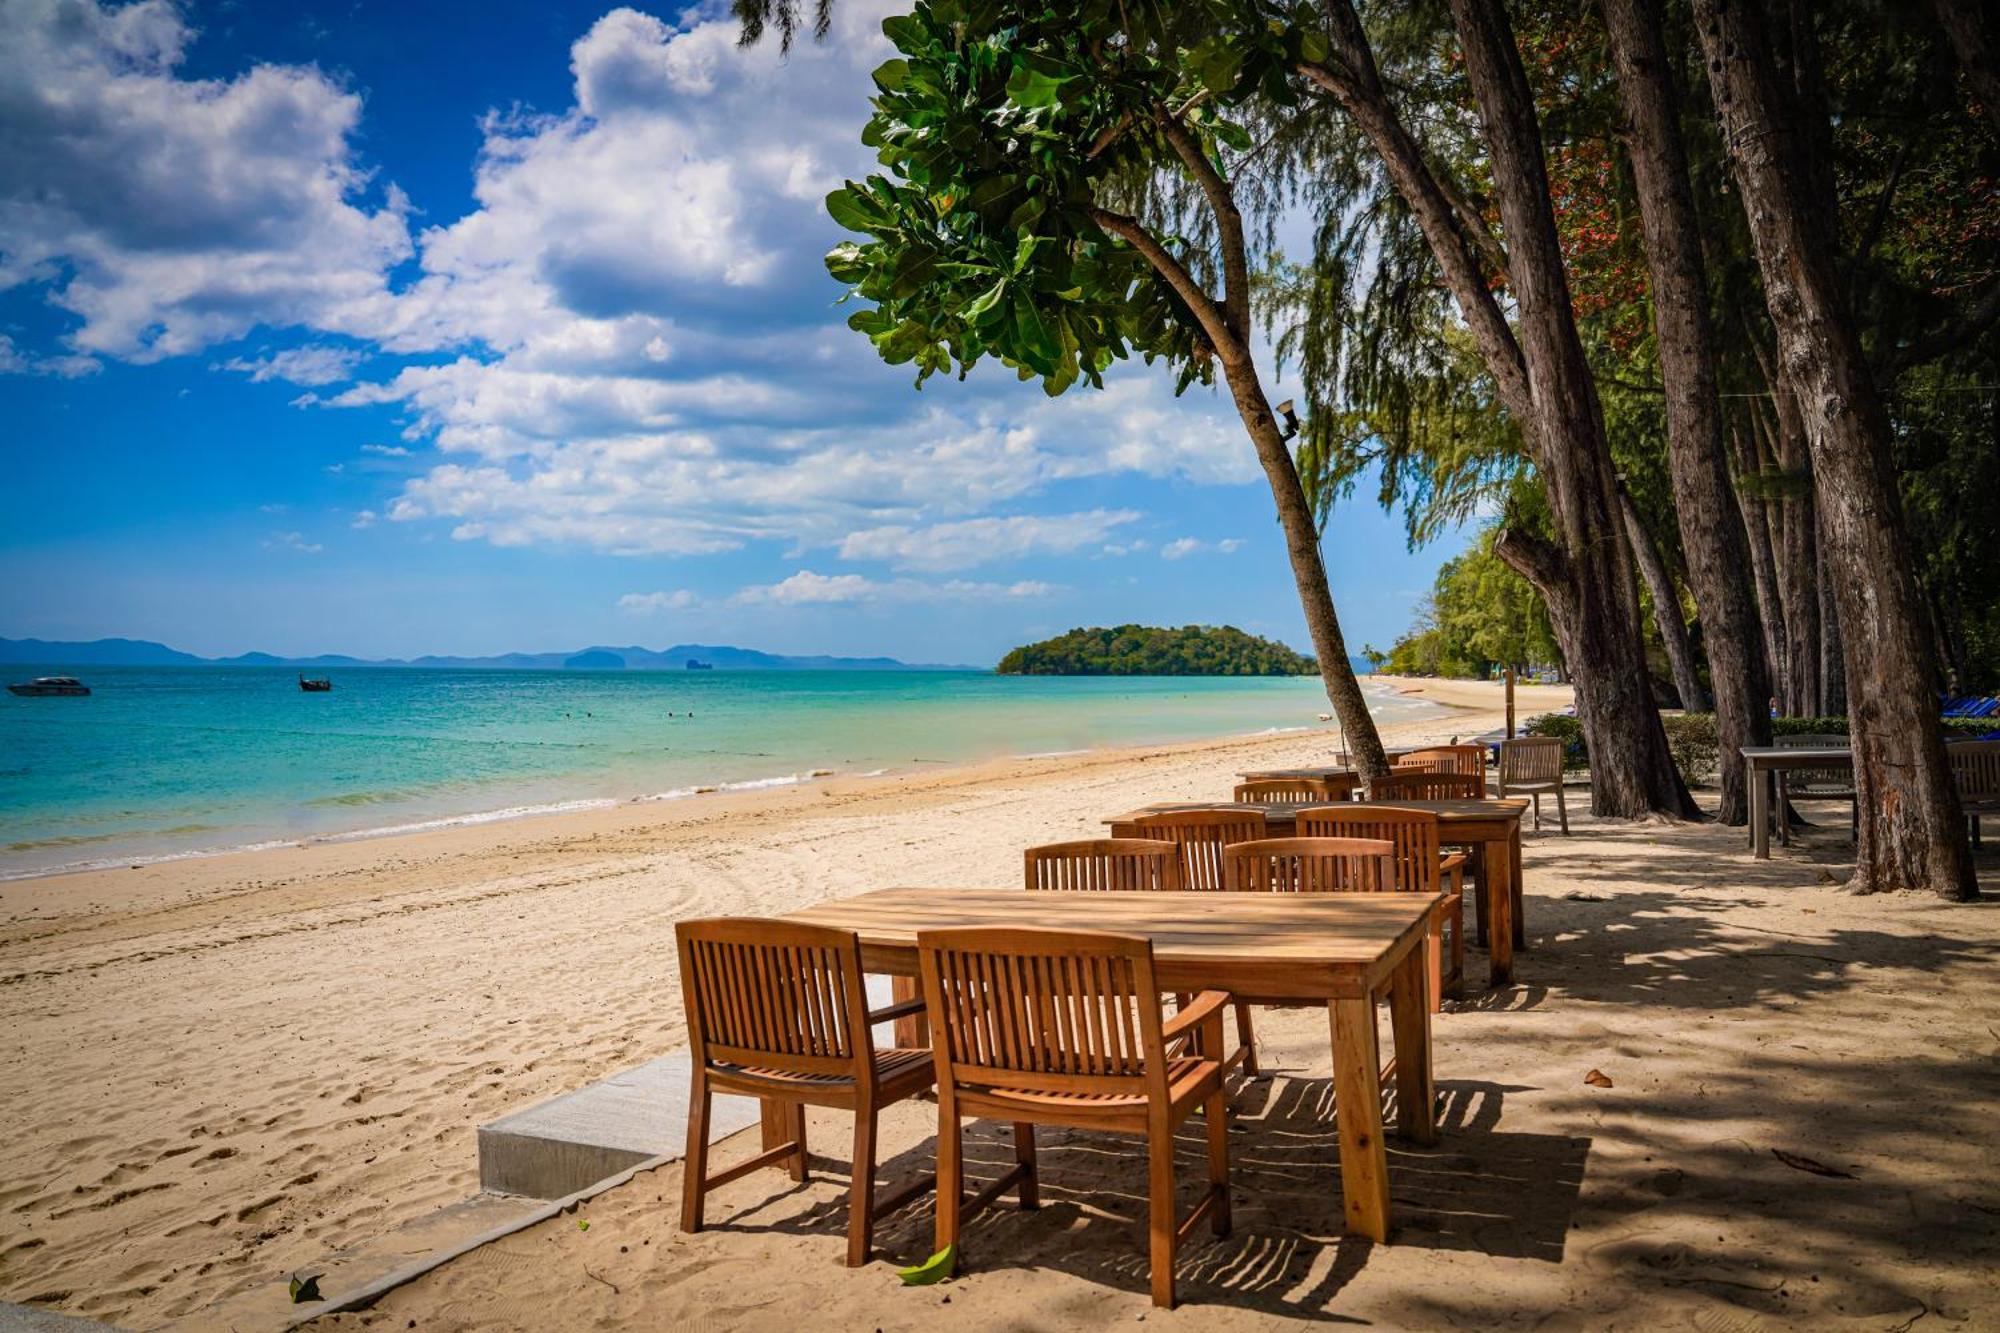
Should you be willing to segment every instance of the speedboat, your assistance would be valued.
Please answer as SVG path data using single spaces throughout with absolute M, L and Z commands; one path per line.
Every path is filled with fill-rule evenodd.
M 91 694 L 91 689 L 75 678 L 65 676 L 40 677 L 30 682 L 14 683 L 7 685 L 8 691 L 17 696 L 31 697 L 38 696 L 87 696 Z

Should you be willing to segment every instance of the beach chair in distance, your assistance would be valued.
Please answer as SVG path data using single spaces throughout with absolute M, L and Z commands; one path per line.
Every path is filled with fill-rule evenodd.
M 1392 766 L 1398 771 L 1406 769 L 1425 772 L 1466 774 L 1481 779 L 1483 789 L 1486 761 L 1486 748 L 1479 745 L 1460 745 L 1454 744 L 1415 751 L 1405 755 Z
M 1336 777 L 1320 777 L 1300 776 L 1248 779 L 1235 785 L 1232 799 L 1238 803 L 1274 802 L 1317 803 L 1350 800 L 1359 780 L 1351 774 Z
M 1205 1215 L 1217 1236 L 1229 1235 L 1228 1114 L 1220 1053 L 1226 992 L 1203 992 L 1169 1019 L 1163 1014 L 1150 940 L 1122 935 L 1033 929 L 973 928 L 918 932 L 919 968 L 933 1036 L 939 1100 L 938 1175 L 935 1251 L 958 1244 L 963 1221 L 1013 1187 L 1024 1211 L 1040 1203 L 1033 1126 L 1043 1124 L 1143 1135 L 1149 1168 L 1149 1246 L 1153 1305 L 1168 1309 L 1174 1304 L 1174 1261 L 1178 1244 Z M 1016 1165 L 968 1201 L 964 1197 L 962 1121 L 969 1116 L 1013 1122 Z M 1174 1217 L 1174 1130 L 1199 1109 L 1206 1117 L 1209 1189 L 1185 1220 Z
M 1223 850 L 1227 889 L 1234 892 L 1284 892 L 1295 893 L 1382 892 L 1394 890 L 1393 844 L 1386 841 L 1338 837 L 1288 837 L 1232 844 Z M 1286 1003 L 1239 998 L 1233 1002 L 1239 1046 L 1238 1056 L 1247 1075 L 1259 1076 L 1251 1005 L 1259 1002 L 1271 1007 L 1297 1007 Z
M 1106 838 L 1064 842 L 1027 848 L 1024 854 L 1025 886 L 1028 891 L 1176 891 L 1183 887 L 1180 846 L 1168 840 Z
M 2000 812 L 2000 741 L 1976 740 L 1947 743 L 1946 748 L 1947 759 L 1968 826 L 1968 834 L 1973 848 L 1981 847 L 1981 815 Z
M 1563 776 L 1564 742 L 1557 737 L 1524 737 L 1504 740 L 1499 745 L 1496 785 L 1498 796 L 1529 795 L 1533 797 L 1534 829 L 1541 829 L 1540 795 L 1553 792 L 1557 803 L 1561 832 L 1568 835 Z
M 1133 822 L 1145 838 L 1172 841 L 1180 847 L 1183 888 L 1198 891 L 1221 891 L 1224 885 L 1221 855 L 1225 845 L 1266 837 L 1268 826 L 1262 810 L 1218 808 L 1161 812 L 1141 816 Z
M 1832 766 L 1826 768 L 1779 770 L 1777 774 L 1777 798 L 1772 804 L 1780 842 L 1789 845 L 1791 819 L 1790 802 L 1793 798 L 1823 800 L 1845 800 L 1850 806 L 1850 841 L 1858 839 L 1858 795 L 1852 767 Z M 1774 743 L 1781 748 L 1817 748 L 1850 749 L 1851 737 L 1837 733 L 1796 733 L 1774 737 Z
M 1336 805 L 1299 811 L 1296 830 L 1303 839 L 1380 839 L 1392 844 L 1394 865 L 1393 888 L 1399 891 L 1444 894 L 1444 900 L 1433 915 L 1428 940 L 1428 986 L 1432 1010 L 1438 1011 L 1447 992 L 1455 997 L 1462 991 L 1464 971 L 1464 874 L 1468 858 L 1464 852 L 1442 850 L 1438 815 L 1432 811 L 1354 804 Z M 1448 925 L 1450 938 L 1448 947 L 1443 936 Z
M 1226 888 L 1233 892 L 1392 892 L 1396 883 L 1391 842 L 1345 836 L 1260 839 L 1226 846 L 1223 855 Z
M 934 1183 L 928 1176 L 882 1199 L 874 1198 L 878 1114 L 885 1107 L 931 1088 L 937 1074 L 929 1049 L 875 1049 L 870 1035 L 873 1024 L 922 1011 L 921 1000 L 907 1000 L 878 1011 L 868 1011 L 858 939 L 852 932 L 751 918 L 725 918 L 678 922 L 676 932 L 692 1062 L 681 1230 L 701 1231 L 706 1192 L 765 1166 L 788 1164 L 794 1180 L 808 1179 L 805 1107 L 813 1105 L 847 1109 L 855 1115 L 846 1262 L 851 1267 L 866 1264 L 872 1249 L 873 1223 Z M 789 1141 L 710 1176 L 707 1166 L 711 1096 L 719 1091 L 783 1103 L 792 1135 Z
M 1483 778 L 1455 773 L 1406 771 L 1398 768 L 1387 775 L 1369 780 L 1369 799 L 1373 801 L 1483 799 L 1485 795 Z

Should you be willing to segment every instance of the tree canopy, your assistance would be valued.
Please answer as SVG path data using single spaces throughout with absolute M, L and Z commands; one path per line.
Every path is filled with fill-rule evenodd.
M 1130 624 L 1109 628 L 1076 628 L 1058 637 L 1012 649 L 996 666 L 999 674 L 1065 675 L 1288 676 L 1316 674 L 1319 664 L 1278 642 L 1254 636 L 1231 626 L 1163 628 Z

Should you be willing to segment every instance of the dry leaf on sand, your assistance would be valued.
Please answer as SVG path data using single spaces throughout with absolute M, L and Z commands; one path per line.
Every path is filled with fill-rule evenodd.
M 1849 1179 L 1856 1178 L 1853 1173 L 1829 1166 L 1812 1158 L 1787 1152 L 1773 1147 L 1770 1152 L 1780 1161 L 1786 1165 L 1798 1170 L 1825 1177 Z
M 1584 1076 L 1584 1081 L 1587 1085 L 1599 1087 L 1609 1088 L 1614 1086 L 1612 1079 L 1600 1070 L 1593 1068 Z

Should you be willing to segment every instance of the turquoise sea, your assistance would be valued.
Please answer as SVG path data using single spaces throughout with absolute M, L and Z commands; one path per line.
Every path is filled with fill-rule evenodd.
M 100 668 L 79 673 L 95 691 L 89 698 L 0 698 L 0 879 L 322 837 L 355 836 L 643 799 L 680 799 L 702 788 L 744 788 L 1010 756 L 1315 727 L 1328 707 L 1317 679 L 1003 677 L 976 671 L 829 671 L 597 672 L 358 668 L 334 671 L 332 693 L 302 694 L 289 668 Z M 1437 707 L 1366 682 L 1376 716 L 1386 722 L 1433 714 Z M 8 682 L 56 671 L 45 667 L 0 667 Z

